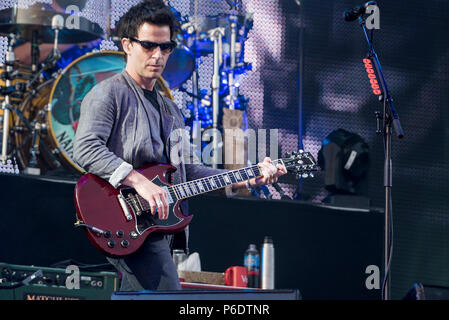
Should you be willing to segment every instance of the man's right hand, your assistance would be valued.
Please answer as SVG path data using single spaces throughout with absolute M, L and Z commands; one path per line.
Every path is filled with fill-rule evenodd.
M 128 175 L 122 182 L 124 184 L 128 186 L 132 187 L 136 190 L 138 194 L 148 202 L 150 206 L 151 212 L 154 215 L 157 209 L 159 219 L 164 220 L 168 218 L 169 211 L 168 198 L 166 191 L 146 178 L 146 177 L 134 170 L 132 170 Z

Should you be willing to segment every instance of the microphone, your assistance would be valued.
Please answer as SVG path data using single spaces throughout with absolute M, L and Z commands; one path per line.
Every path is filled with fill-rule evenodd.
M 368 1 L 368 2 L 350 9 L 345 10 L 343 15 L 345 21 L 353 21 L 355 20 L 362 15 L 365 14 L 367 7 L 371 5 L 377 5 L 376 1 Z

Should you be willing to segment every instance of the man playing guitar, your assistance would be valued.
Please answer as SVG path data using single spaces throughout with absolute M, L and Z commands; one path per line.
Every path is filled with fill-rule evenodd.
M 88 93 L 82 103 L 81 114 L 74 144 L 74 160 L 88 172 L 107 180 L 114 188 L 123 185 L 134 188 L 140 196 L 148 202 L 152 215 L 157 214 L 159 219 L 167 219 L 169 212 L 168 200 L 166 191 L 148 179 L 136 170 L 145 164 L 154 162 L 171 163 L 171 133 L 176 129 L 184 129 L 184 119 L 178 107 L 169 99 L 162 96 L 155 88 L 156 81 L 161 75 L 171 52 L 175 49 L 176 44 L 172 40 L 175 21 L 171 13 L 162 0 L 150 0 L 141 3 L 131 8 L 121 19 L 118 28 L 122 46 L 126 56 L 126 68 L 119 74 L 101 82 Z M 137 251 L 123 257 L 107 259 L 122 273 L 121 291 L 153 290 L 173 290 L 181 288 L 171 254 L 174 238 L 173 234 L 152 233 Z M 195 161 L 172 163 L 177 169 L 172 176 L 173 184 L 209 176 L 225 171 L 204 166 Z M 269 158 L 258 164 L 261 175 L 244 182 L 233 184 L 234 189 L 274 183 L 286 170 L 282 165 L 274 166 Z M 181 233 L 186 246 L 188 238 L 187 229 Z M 186 213 L 188 208 L 184 207 L 182 211 Z

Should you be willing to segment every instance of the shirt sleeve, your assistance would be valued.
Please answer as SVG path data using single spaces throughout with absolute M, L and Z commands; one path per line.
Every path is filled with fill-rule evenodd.
M 85 97 L 81 105 L 80 117 L 78 126 L 76 131 L 74 145 L 74 150 L 73 154 L 75 162 L 88 172 L 92 173 L 108 181 L 116 188 L 134 167 L 116 155 L 108 148 L 107 143 L 111 134 L 117 112 L 117 107 L 114 100 L 100 84 L 93 88 Z

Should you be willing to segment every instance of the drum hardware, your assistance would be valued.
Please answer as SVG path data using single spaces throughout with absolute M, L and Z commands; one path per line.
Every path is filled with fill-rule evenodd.
M 230 71 L 228 74 L 229 101 L 229 109 L 234 110 L 235 108 L 235 99 L 236 99 L 234 82 L 235 78 L 234 70 L 236 65 L 236 42 L 237 22 L 237 18 L 234 14 L 230 16 L 231 26 L 231 33 L 230 56 Z
M 51 150 L 52 154 L 56 156 L 59 156 L 61 153 L 61 149 L 59 147 L 55 147 L 55 148 Z
M 222 63 L 223 59 L 222 55 L 223 45 L 222 41 L 225 34 L 224 28 L 217 28 L 209 31 L 209 35 L 210 39 L 214 42 L 214 64 L 212 82 L 212 95 L 213 117 L 213 146 L 212 167 L 217 169 L 218 159 L 218 119 L 220 103 L 219 99 L 220 83 L 220 66 Z
M 46 59 L 42 64 L 42 67 L 44 67 L 47 69 L 53 68 L 61 57 L 61 54 L 58 48 L 59 36 L 60 30 L 62 30 L 64 26 L 63 23 L 62 17 L 58 15 L 57 15 L 53 17 L 52 22 L 52 30 L 53 30 L 55 34 L 54 39 L 54 46 L 52 50 L 49 54 Z
M 236 9 L 241 7 L 242 5 L 242 1 L 240 0 L 235 1 L 229 0 L 225 0 L 230 7 L 231 10 L 236 10 Z
M 42 99 L 45 92 L 41 92 L 42 88 L 46 88 L 53 81 L 50 80 L 29 92 L 20 107 L 15 109 L 15 112 L 18 116 L 14 126 L 15 146 L 13 153 L 17 154 L 21 167 L 24 168 L 24 173 L 36 175 L 42 173 L 41 168 L 44 169 L 46 167 L 38 161 L 44 156 L 47 162 L 54 168 L 58 168 L 62 166 L 46 145 L 47 129 L 45 121 L 46 113 L 39 109 L 39 104 L 35 105 L 31 103 L 36 99 Z M 31 160 L 27 160 L 29 156 Z
M 201 121 L 199 118 L 199 107 L 198 102 L 201 101 L 197 98 L 200 96 L 199 79 L 199 70 L 198 72 L 199 64 L 199 59 L 197 51 L 197 44 L 199 36 L 198 21 L 199 6 L 199 2 L 200 1 L 196 0 L 194 10 L 194 20 L 193 25 L 188 26 L 188 33 L 192 34 L 195 33 L 193 40 L 193 51 L 195 59 L 195 68 L 192 77 L 193 116 L 194 117 L 192 125 L 192 137 L 195 142 L 201 137 L 197 137 L 201 132 Z
M 29 174 L 35 175 L 39 175 L 41 174 L 41 170 L 37 167 L 38 163 L 38 158 L 40 153 L 39 150 L 39 145 L 40 141 L 39 137 L 40 133 L 40 125 L 36 120 L 32 122 L 32 135 L 31 133 L 32 141 L 32 146 L 30 150 L 31 157 L 27 168 L 24 169 L 24 173 Z
M 2 151 L 0 159 L 4 164 L 8 159 L 9 128 L 10 122 L 10 111 L 13 107 L 10 102 L 10 94 L 8 93 L 4 95 L 4 100 L 2 104 L 3 114 L 3 124 L 2 147 Z M 8 50 L 6 54 L 5 65 L 6 66 L 4 74 L 5 76 L 5 87 L 8 88 L 12 86 L 10 75 L 13 71 L 13 66 L 15 62 L 15 57 L 13 49 L 16 40 L 14 35 L 9 35 L 9 41 Z
M 31 49 L 32 70 L 33 74 L 34 73 L 38 71 L 40 55 L 39 42 L 38 44 L 39 32 L 38 30 L 32 30 Z
M 192 90 L 193 94 L 191 94 L 191 97 L 193 97 L 193 114 L 194 118 L 192 128 L 192 137 L 195 142 L 198 138 L 197 134 L 202 131 L 201 130 L 201 120 L 199 120 L 199 108 L 198 104 L 199 100 L 199 94 L 200 96 L 198 81 L 199 81 L 198 64 L 198 60 L 199 59 L 195 58 L 196 65 L 192 77 Z
M 81 16 L 76 16 L 79 21 L 79 25 L 78 22 L 75 29 L 70 26 L 63 26 L 64 22 L 73 17 L 71 14 L 58 12 L 51 10 L 39 4 L 35 5 L 27 9 L 17 7 L 9 9 L 0 10 L 0 34 L 7 35 L 13 33 L 21 40 L 34 42 L 32 38 L 37 36 L 37 43 L 54 43 L 56 30 L 58 30 L 58 43 L 63 44 L 72 44 L 92 41 L 102 37 L 103 31 L 97 23 L 92 22 Z M 51 28 L 55 24 L 59 25 L 57 29 Z M 58 21 L 53 21 L 54 17 Z

